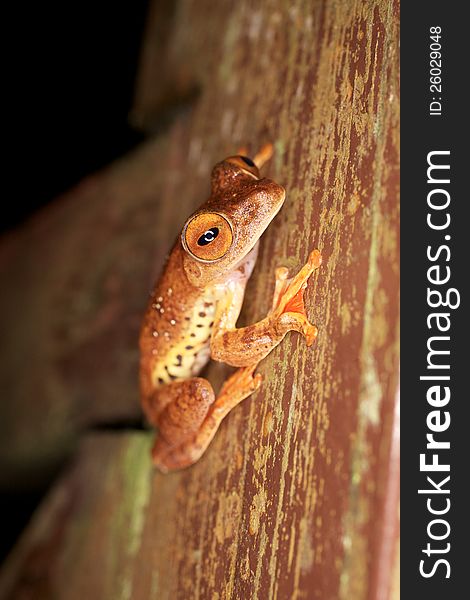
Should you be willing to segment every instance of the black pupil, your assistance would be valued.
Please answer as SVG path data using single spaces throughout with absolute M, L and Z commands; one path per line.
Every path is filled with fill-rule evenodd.
M 203 246 L 207 245 L 213 241 L 218 235 L 219 234 L 219 230 L 217 227 L 213 227 L 205 232 L 198 240 L 198 242 L 197 242 L 199 246 Z
M 253 161 L 249 158 L 245 156 L 240 156 L 240 157 L 245 163 L 251 167 L 255 167 L 255 165 Z

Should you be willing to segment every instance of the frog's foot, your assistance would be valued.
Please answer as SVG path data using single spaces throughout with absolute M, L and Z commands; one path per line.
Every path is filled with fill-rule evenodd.
M 273 145 L 270 143 L 265 143 L 261 148 L 256 154 L 253 159 L 253 161 L 257 168 L 259 169 L 270 160 L 273 154 Z M 250 156 L 248 148 L 246 146 L 242 146 L 237 150 L 237 155 L 246 156 Z
M 273 145 L 270 143 L 265 143 L 258 152 L 253 159 L 253 161 L 259 170 L 267 162 L 270 160 L 273 154 Z
M 288 277 L 288 269 L 285 267 L 278 267 L 275 271 L 275 288 L 272 301 L 271 312 L 275 310 L 279 302 L 281 294 L 284 292 L 286 286 L 289 282 Z
M 316 327 L 309 322 L 306 313 L 304 302 L 304 291 L 307 286 L 308 280 L 312 274 L 321 264 L 321 253 L 317 250 L 313 250 L 311 253 L 307 262 L 301 270 L 292 278 L 288 279 L 288 269 L 281 267 L 276 270 L 276 276 L 275 289 L 271 314 L 276 317 L 279 324 L 289 330 L 294 330 L 301 333 L 305 336 L 308 347 L 312 344 L 317 336 L 318 331 Z

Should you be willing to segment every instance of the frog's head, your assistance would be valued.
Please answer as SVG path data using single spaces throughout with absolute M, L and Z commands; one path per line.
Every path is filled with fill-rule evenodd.
M 270 179 L 260 178 L 258 166 L 250 158 L 239 155 L 227 158 L 215 166 L 212 173 L 212 192 L 210 197 L 201 208 L 188 219 L 181 234 L 181 240 L 184 251 L 184 268 L 190 282 L 200 288 L 223 277 L 247 256 L 282 206 L 285 198 L 285 189 Z

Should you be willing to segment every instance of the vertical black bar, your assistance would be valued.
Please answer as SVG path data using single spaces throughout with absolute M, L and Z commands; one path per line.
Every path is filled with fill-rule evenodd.
M 402 127 L 401 188 L 401 241 L 402 407 L 401 420 L 402 492 L 401 597 L 407 599 L 462 598 L 468 595 L 466 581 L 469 571 L 466 546 L 469 517 L 465 512 L 470 503 L 467 486 L 470 481 L 469 423 L 466 410 L 470 398 L 464 382 L 464 369 L 470 372 L 466 334 L 468 327 L 469 234 L 466 214 L 470 198 L 464 182 L 470 169 L 466 165 L 468 150 L 465 143 L 468 138 L 468 69 L 470 29 L 461 4 L 431 0 L 426 2 L 403 2 L 401 9 L 401 120 Z M 425 454 L 424 463 L 429 466 L 433 460 L 450 467 L 449 471 L 425 471 L 420 468 L 420 454 Z M 427 444 L 450 442 L 450 448 L 427 448 Z M 441 305 L 439 294 L 453 306 L 460 302 L 457 308 Z M 427 172 L 431 162 L 451 169 L 436 167 Z M 446 404 L 445 387 L 450 391 L 450 399 Z M 449 354 L 431 354 L 437 350 L 450 351 Z M 419 379 L 423 377 L 446 377 L 450 379 Z M 444 512 L 435 515 L 430 510 Z

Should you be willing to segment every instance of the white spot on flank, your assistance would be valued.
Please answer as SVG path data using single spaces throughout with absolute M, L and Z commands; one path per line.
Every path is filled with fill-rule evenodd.
M 158 337 L 159 333 L 158 335 L 158 331 L 154 330 L 152 333 L 153 337 Z
M 177 322 L 173 319 L 171 319 L 170 322 L 171 325 L 175 325 L 176 323 Z

